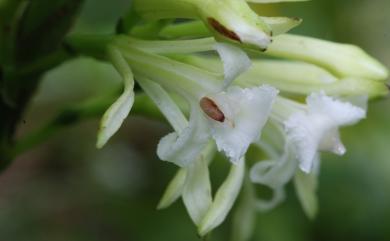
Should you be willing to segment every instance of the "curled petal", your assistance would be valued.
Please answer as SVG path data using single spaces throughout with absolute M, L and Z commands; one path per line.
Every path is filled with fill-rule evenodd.
M 185 167 L 196 159 L 204 148 L 208 142 L 209 138 L 208 127 L 201 112 L 200 113 L 199 107 L 194 107 L 190 119 L 189 125 L 182 131 L 180 133 L 176 132 L 171 133 L 161 139 L 158 145 L 157 154 L 160 159 L 174 163 L 181 167 Z
M 281 188 L 277 188 L 273 189 L 273 195 L 271 199 L 269 200 L 267 200 L 257 199 L 255 203 L 255 208 L 260 211 L 263 212 L 269 211 L 277 206 L 285 200 L 285 191 L 283 187 L 279 187 Z
M 249 58 L 245 52 L 238 48 L 230 44 L 222 43 L 218 43 L 214 46 L 219 55 L 223 63 L 224 69 L 224 73 L 225 79 L 223 89 L 229 86 L 233 80 L 234 80 L 242 73 L 249 69 L 251 62 Z
M 293 177 L 296 171 L 297 167 L 297 161 L 295 157 L 293 157 L 292 149 L 290 145 L 286 144 L 284 149 L 284 153 L 277 160 L 261 161 L 256 164 L 251 168 L 250 173 L 250 178 L 253 183 L 261 184 L 267 186 L 273 190 L 273 197 L 269 200 L 257 200 L 256 206 L 258 210 L 263 211 L 267 211 L 273 208 L 277 205 L 284 200 L 285 195 L 284 191 L 284 187 Z

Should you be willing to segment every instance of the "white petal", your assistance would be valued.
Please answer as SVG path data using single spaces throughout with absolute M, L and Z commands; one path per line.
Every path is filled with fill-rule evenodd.
M 223 89 L 229 86 L 234 79 L 235 79 L 242 73 L 249 69 L 251 62 L 249 58 L 245 52 L 239 48 L 227 43 L 215 43 L 215 48 L 219 55 L 223 63 L 224 69 L 224 75 L 225 77 Z
M 218 150 L 224 151 L 233 163 L 237 163 L 246 152 L 249 145 L 260 137 L 261 131 L 266 122 L 274 100 L 278 92 L 275 88 L 268 86 L 263 86 L 261 87 L 243 89 L 236 87 L 232 87 L 227 90 L 228 91 L 209 96 L 216 104 L 220 110 L 224 113 L 225 119 L 223 122 L 219 122 L 212 119 L 208 118 L 211 128 L 211 133 L 217 144 Z
M 208 161 L 204 160 L 201 155 L 195 162 L 188 166 L 187 171 L 187 176 L 182 196 L 184 203 L 191 218 L 196 225 L 199 225 L 202 220 L 208 211 L 209 207 L 211 206 L 212 200 L 211 187 L 209 174 L 208 167 Z
M 158 146 L 157 151 L 158 156 L 163 160 L 172 162 L 182 167 L 187 165 L 196 159 L 207 143 L 208 139 L 207 130 L 206 132 L 207 127 L 204 123 L 204 117 L 199 113 L 200 111 L 197 106 L 194 107 L 192 116 L 190 123 L 188 123 L 185 117 L 179 108 L 161 86 L 139 75 L 138 81 L 141 86 L 156 104 L 174 128 L 175 132 L 169 134 L 161 139 Z
M 213 202 L 206 214 L 199 227 L 199 235 L 204 236 L 216 227 L 220 225 L 225 219 L 227 215 L 231 209 L 238 195 L 242 185 L 244 177 L 245 171 L 245 160 L 241 159 L 237 165 L 232 165 L 228 176 L 224 182 L 217 191 Z
M 307 112 L 298 112 L 292 115 L 285 123 L 286 131 L 289 138 L 296 146 L 297 155 L 300 160 L 300 166 L 303 171 L 307 173 L 311 171 L 314 159 L 316 158 L 318 151 L 330 151 L 340 155 L 345 153 L 345 149 L 340 140 L 338 132 L 338 127 L 353 124 L 365 117 L 365 110 L 346 102 L 342 102 L 329 97 L 322 93 L 314 93 L 307 98 Z
M 210 137 L 208 131 L 208 127 L 204 117 L 200 111 L 199 107 L 195 106 L 192 109 L 189 126 L 179 133 L 175 132 L 169 134 L 161 139 L 158 145 L 157 154 L 160 159 L 171 162 L 175 163 L 179 166 L 184 167 L 194 161 L 205 147 L 208 142 Z
M 153 101 L 174 129 L 176 132 L 180 132 L 188 126 L 188 122 L 186 118 L 178 106 L 174 102 L 165 90 L 158 84 L 138 74 L 137 80 L 141 87 L 145 92 Z
M 284 149 L 284 153 L 278 158 L 280 159 L 259 162 L 252 167 L 250 171 L 250 178 L 253 183 L 261 184 L 267 186 L 273 190 L 273 195 L 272 199 L 268 200 L 257 200 L 256 205 L 257 209 L 261 211 L 267 211 L 273 208 L 284 200 L 285 195 L 284 191 L 284 187 L 293 177 L 296 171 L 298 164 L 296 159 L 293 155 L 291 149 L 290 144 L 286 144 Z
M 254 165 L 251 169 L 250 174 L 250 178 L 252 182 L 260 184 L 265 185 L 271 188 L 278 188 L 283 186 L 287 184 L 291 179 L 296 171 L 297 165 L 295 158 L 293 158 L 290 152 L 286 151 L 280 158 L 279 160 L 260 161 Z
M 327 116 L 333 120 L 336 125 L 350 125 L 354 124 L 365 117 L 365 110 L 356 106 L 352 105 L 351 103 L 345 102 L 340 101 L 326 95 L 322 92 L 318 93 L 314 93 L 309 96 L 306 101 L 310 112 L 314 114 L 319 113 Z

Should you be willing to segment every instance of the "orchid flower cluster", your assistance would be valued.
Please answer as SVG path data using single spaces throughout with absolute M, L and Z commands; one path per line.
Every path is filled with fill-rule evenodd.
M 135 0 L 132 7 L 135 17 L 144 21 L 135 25 L 125 34 L 112 37 L 107 45 L 107 58 L 124 79 L 124 92 L 104 114 L 98 136 L 97 147 L 103 147 L 119 128 L 131 109 L 135 98 L 134 89 L 135 81 L 156 105 L 173 128 L 173 132 L 162 138 L 157 146 L 157 154 L 160 159 L 178 165 L 178 171 L 169 184 L 158 205 L 159 210 L 165 208 L 181 198 L 200 235 L 204 236 L 222 223 L 232 208 L 241 190 L 257 184 L 269 187 L 273 192 L 272 199 L 264 200 L 252 193 L 248 207 L 249 212 L 270 210 L 283 201 L 285 185 L 292 180 L 304 210 L 309 217 L 314 217 L 317 209 L 316 193 L 320 162 L 320 152 L 326 151 L 341 155 L 347 152 L 339 136 L 339 128 L 356 123 L 366 117 L 367 100 L 388 94 L 388 90 L 385 83 L 388 73 L 385 67 L 356 46 L 336 43 L 285 33 L 302 22 L 298 18 L 260 16 L 251 9 L 247 2 L 259 4 L 282 1 L 270 0 Z M 212 193 L 209 168 L 216 152 L 222 153 L 230 163 L 230 170 L 224 182 L 216 191 Z M 256 159 L 245 158 L 249 148 L 262 151 Z M 142 39 L 147 32 L 149 40 Z

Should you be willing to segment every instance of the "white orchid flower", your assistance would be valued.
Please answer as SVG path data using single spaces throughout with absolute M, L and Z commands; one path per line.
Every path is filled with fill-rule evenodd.
M 175 163 L 182 167 L 188 165 L 191 161 L 195 160 L 210 138 L 213 138 L 216 142 L 218 150 L 223 151 L 233 163 L 237 163 L 243 156 L 250 144 L 258 139 L 262 128 L 266 122 L 273 102 L 278 92 L 275 88 L 268 86 L 263 86 L 243 89 L 235 86 L 228 87 L 237 75 L 249 67 L 250 62 L 246 54 L 235 47 L 225 44 L 218 44 L 214 47 L 220 55 L 224 66 L 224 79 L 210 72 L 160 56 L 154 56 L 154 61 L 149 62 L 145 61 L 150 54 L 139 50 L 131 55 L 124 55 L 130 60 L 136 74 L 143 70 L 143 66 L 148 65 L 157 71 L 150 71 L 141 74 L 151 79 L 157 81 L 164 87 L 184 97 L 190 105 L 190 120 L 188 126 L 180 132 L 176 131 L 163 138 L 159 143 L 157 153 L 161 159 Z M 176 82 L 169 82 L 169 78 L 181 78 Z M 176 68 L 171 72 L 173 64 Z M 156 58 L 161 58 L 161 61 L 156 61 Z
M 312 170 L 314 161 L 320 151 L 329 151 L 342 156 L 346 150 L 340 139 L 338 131 L 340 127 L 354 124 L 365 117 L 366 113 L 365 109 L 337 99 L 328 96 L 322 92 L 311 94 L 306 100 L 306 105 L 302 105 L 285 99 L 279 98 L 275 103 L 274 116 L 281 121 L 280 117 L 284 116 L 282 121 L 284 124 L 287 137 L 294 146 L 300 163 L 300 167 L 304 172 L 308 173 Z

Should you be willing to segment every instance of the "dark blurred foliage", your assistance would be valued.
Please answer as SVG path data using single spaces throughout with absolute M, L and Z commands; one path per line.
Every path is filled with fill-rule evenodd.
M 169 127 L 165 124 L 132 115 L 121 130 L 102 151 L 94 148 L 98 120 L 86 121 L 60 132 L 42 146 L 18 158 L 0 177 L 0 241 L 69 241 L 98 241 L 102 240 L 129 241 L 183 241 L 200 240 L 180 201 L 165 211 L 156 211 L 156 205 L 165 187 L 176 169 L 173 165 L 158 160 L 155 151 L 159 138 L 169 131 Z M 320 210 L 318 217 L 312 222 L 304 216 L 291 185 L 285 203 L 271 212 L 258 214 L 256 228 L 252 241 L 329 241 L 383 241 L 390 240 L 390 157 L 390 100 L 384 99 L 371 102 L 368 118 L 356 126 L 344 129 L 342 135 L 348 150 L 346 156 L 323 155 L 319 194 Z M 349 42 L 359 45 L 390 67 L 390 18 L 388 14 L 390 4 L 389 0 L 318 0 L 308 2 L 271 5 L 261 10 L 268 14 L 298 16 L 304 18 L 304 24 L 293 32 L 342 42 Z M 19 136 L 41 126 L 62 107 L 104 94 L 115 90 L 120 82 L 119 77 L 109 65 L 85 57 L 67 62 L 45 75 L 41 87 L 23 121 Z M 74 29 L 77 32 L 113 33 L 118 17 L 130 6 L 128 1 L 88 0 Z M 209 237 L 210 241 L 229 240 L 230 224 L 229 220 Z M 226 174 L 226 162 L 217 159 L 211 168 L 216 182 Z

